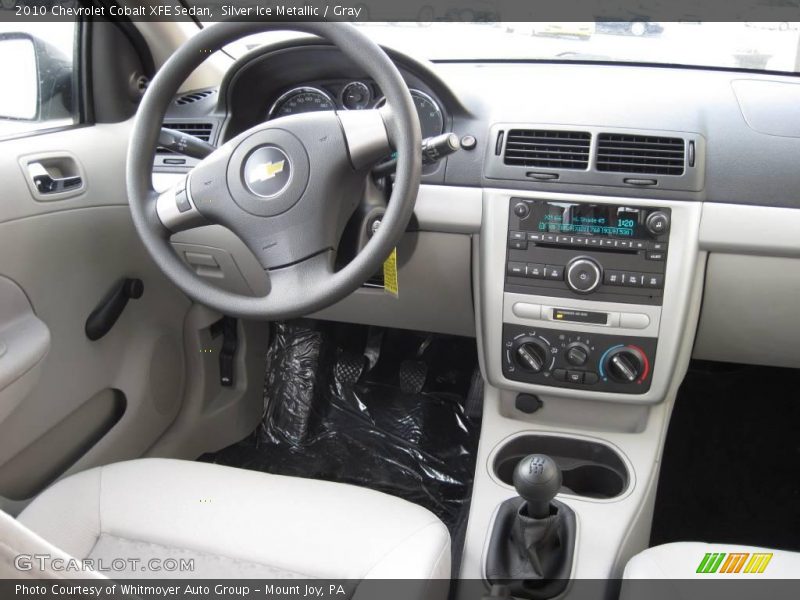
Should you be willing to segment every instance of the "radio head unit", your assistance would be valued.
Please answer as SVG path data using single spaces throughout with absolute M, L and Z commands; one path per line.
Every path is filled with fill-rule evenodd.
M 509 209 L 509 232 L 505 291 L 568 298 L 585 298 L 591 294 L 593 300 L 660 305 L 662 300 L 667 257 L 671 210 L 667 208 L 512 198 Z

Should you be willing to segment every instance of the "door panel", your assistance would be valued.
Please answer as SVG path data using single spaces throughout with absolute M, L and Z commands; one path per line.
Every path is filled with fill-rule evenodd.
M 179 413 L 185 383 L 183 323 L 191 302 L 163 277 L 140 243 L 131 220 L 124 185 L 124 169 L 130 123 L 88 127 L 0 142 L 0 178 L 4 187 L 0 215 L 0 282 L 0 291 L 13 285 L 28 304 L 27 315 L 30 324 L 41 323 L 37 350 L 26 359 L 39 367 L 7 415 L 0 409 L 0 495 L 17 500 L 31 496 L 63 472 L 143 455 L 167 429 Z M 80 162 L 85 188 L 79 195 L 45 201 L 35 199 L 19 158 L 46 153 L 73 155 Z M 139 278 L 145 283 L 142 298 L 130 301 L 107 336 L 91 342 L 84 333 L 86 318 L 122 278 Z M 16 310 L 0 309 L 0 332 L 15 313 L 27 312 L 18 296 Z M 8 351 L 0 359 L 0 374 L 5 362 L 21 371 L 19 353 Z M 45 459 L 49 452 L 59 455 L 58 460 Z M 0 402 L 7 402 L 4 390 Z

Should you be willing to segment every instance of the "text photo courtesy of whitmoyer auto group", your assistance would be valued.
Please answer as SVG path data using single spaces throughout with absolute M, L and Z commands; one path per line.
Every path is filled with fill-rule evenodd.
M 800 598 L 800 93 L 800 0 L 0 0 L 0 598 L 34 600 L 743 600 Z

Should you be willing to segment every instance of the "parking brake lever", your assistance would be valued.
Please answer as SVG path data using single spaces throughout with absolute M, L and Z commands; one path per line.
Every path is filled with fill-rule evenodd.
M 202 159 L 209 155 L 216 150 L 215 146 L 198 138 L 173 129 L 166 128 L 162 128 L 158 140 L 158 146 L 193 158 Z

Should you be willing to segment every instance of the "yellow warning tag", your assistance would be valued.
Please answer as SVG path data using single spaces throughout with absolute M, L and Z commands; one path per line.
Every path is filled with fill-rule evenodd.
M 399 295 L 398 276 L 397 265 L 397 251 L 395 247 L 383 265 L 384 290 L 397 298 Z

